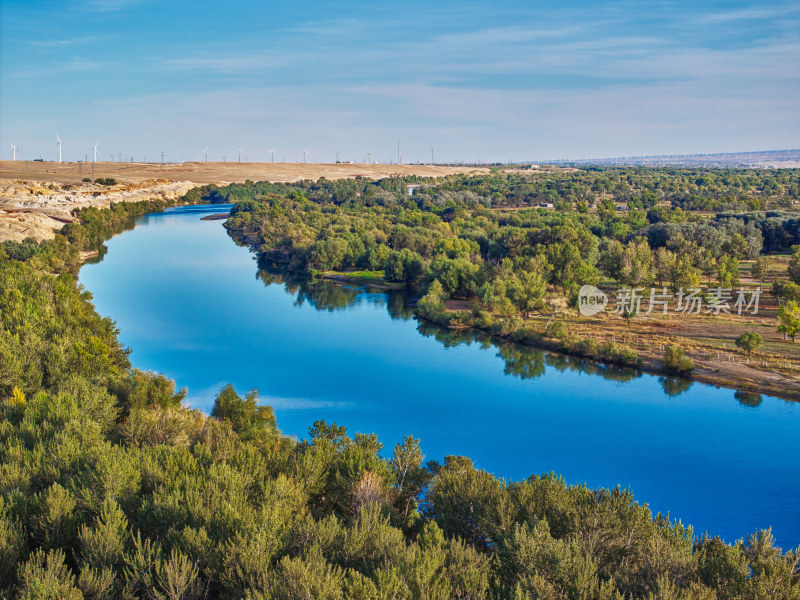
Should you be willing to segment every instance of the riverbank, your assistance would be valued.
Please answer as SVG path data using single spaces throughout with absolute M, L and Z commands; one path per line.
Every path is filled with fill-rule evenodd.
M 683 349 L 695 365 L 694 370 L 679 376 L 687 380 L 755 394 L 765 394 L 800 402 L 799 362 L 800 347 L 780 340 L 774 326 L 774 315 L 777 311 L 777 303 L 765 297 L 760 317 L 739 317 L 735 315 L 660 315 L 656 317 L 638 317 L 629 324 L 621 317 L 605 313 L 594 317 L 583 317 L 571 309 L 559 311 L 554 319 L 566 324 L 567 334 L 561 339 L 544 335 L 549 315 L 533 317 L 522 322 L 524 329 L 505 333 L 499 328 L 481 324 L 472 315 L 467 322 L 450 323 L 452 315 L 475 314 L 486 309 L 477 301 L 447 300 L 442 318 L 425 318 L 417 312 L 417 317 L 452 330 L 473 329 L 486 332 L 497 338 L 567 355 L 593 360 L 599 363 L 636 368 L 642 371 L 666 377 L 677 377 L 663 368 L 664 350 L 669 345 Z M 344 272 L 329 272 L 316 275 L 326 279 L 348 285 L 368 285 L 380 289 L 402 289 L 404 285 L 393 284 L 375 276 L 369 279 Z M 768 342 L 764 350 L 749 357 L 735 346 L 735 339 L 744 332 L 758 330 Z M 600 350 L 604 344 L 615 346 L 618 353 L 629 351 L 638 358 L 635 362 L 604 359 Z
M 79 181 L 75 183 L 58 183 L 51 181 L 17 180 L 0 179 L 0 242 L 8 240 L 21 241 L 29 237 L 39 241 L 52 239 L 66 224 L 76 223 L 80 220 L 72 213 L 77 209 L 92 207 L 97 208 L 107 208 L 113 204 L 159 201 L 177 203 L 195 184 L 189 181 L 170 181 L 162 179 L 147 180 L 136 183 L 126 183 L 114 182 L 100 183 Z M 0 175 L 5 177 L 8 173 L 0 167 Z

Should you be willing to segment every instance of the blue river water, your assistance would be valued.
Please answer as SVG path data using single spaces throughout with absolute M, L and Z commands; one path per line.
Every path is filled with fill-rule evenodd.
M 656 377 L 629 370 L 604 369 L 594 364 L 511 344 L 495 343 L 481 334 L 457 334 L 414 320 L 402 295 L 328 283 L 284 282 L 281 277 L 260 273 L 251 253 L 228 238 L 221 220 L 200 220 L 206 215 L 228 209 L 224 206 L 178 207 L 138 219 L 136 227 L 109 240 L 104 260 L 82 267 L 79 280 L 92 293 L 97 311 L 116 320 L 122 342 L 131 348 L 134 367 L 162 372 L 187 390 L 190 406 L 209 412 L 220 387 L 231 382 L 240 393 L 258 387 L 261 401 L 273 406 L 282 432 L 302 439 L 317 418 L 346 426 L 350 432 L 378 433 L 388 452 L 408 434 L 419 438 L 427 459 L 441 460 L 449 454 L 470 456 L 478 467 L 512 480 L 550 471 L 592 487 L 629 487 L 638 501 L 694 527 L 696 536 L 706 532 L 731 542 L 770 525 L 783 548 L 800 546 L 800 403 Z

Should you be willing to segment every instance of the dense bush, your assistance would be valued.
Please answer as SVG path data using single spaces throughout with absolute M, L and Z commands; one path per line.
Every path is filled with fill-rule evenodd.
M 666 370 L 672 373 L 676 373 L 685 374 L 691 372 L 694 368 L 694 364 L 688 356 L 686 356 L 684 351 L 682 348 L 675 346 L 668 346 L 665 348 L 663 364 Z

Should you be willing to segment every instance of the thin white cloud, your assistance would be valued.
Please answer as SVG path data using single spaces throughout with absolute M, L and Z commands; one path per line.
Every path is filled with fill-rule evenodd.
M 767 7 L 762 5 L 724 11 L 711 12 L 700 16 L 696 20 L 697 23 L 704 24 L 718 24 L 739 21 L 771 20 L 776 19 L 785 19 L 791 15 L 797 15 L 800 11 L 800 5 L 793 3 Z
M 432 42 L 436 44 L 455 45 L 512 44 L 568 37 L 579 34 L 587 29 L 587 25 L 571 25 L 566 27 L 552 28 L 529 28 L 518 26 L 482 29 L 474 31 L 446 33 L 435 36 Z
M 248 73 L 283 66 L 290 64 L 286 57 L 279 57 L 272 53 L 255 53 L 243 51 L 239 55 L 219 56 L 192 56 L 162 60 L 157 61 L 168 69 L 177 70 L 193 70 L 212 71 L 218 73 Z
M 110 13 L 124 11 L 134 7 L 149 0 L 85 0 L 84 7 L 91 12 L 106 13 Z
M 55 63 L 51 63 L 46 66 L 38 67 L 23 67 L 15 71 L 8 73 L 8 77 L 13 78 L 25 79 L 40 78 L 48 78 L 68 73 L 91 72 L 118 66 L 111 63 L 78 57 Z
M 59 39 L 47 40 L 26 40 L 25 43 L 31 46 L 42 48 L 60 48 L 93 43 L 102 39 L 98 36 L 82 36 L 80 37 Z
M 343 18 L 324 21 L 311 21 L 290 29 L 289 31 L 296 33 L 309 34 L 316 36 L 325 36 L 350 37 L 356 34 L 367 32 L 367 25 L 362 21 L 350 18 Z

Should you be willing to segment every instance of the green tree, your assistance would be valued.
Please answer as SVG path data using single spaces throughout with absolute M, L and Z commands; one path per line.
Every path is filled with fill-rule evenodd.
M 791 300 L 778 309 L 777 324 L 777 332 L 784 334 L 784 341 L 787 335 L 791 337 L 794 344 L 796 335 L 800 332 L 800 310 L 797 301 Z
M 405 248 L 398 251 L 392 251 L 385 262 L 385 276 L 388 281 L 409 283 L 421 275 L 423 271 L 423 264 L 422 257 L 417 253 Z
M 278 432 L 275 417 L 272 407 L 257 404 L 258 390 L 253 389 L 247 392 L 243 399 L 238 395 L 231 384 L 226 384 L 216 396 L 211 415 L 218 419 L 231 422 L 232 429 L 246 439 L 251 438 L 261 432 L 273 434 Z
M 673 280 L 673 271 L 675 270 L 676 262 L 676 255 L 665 247 L 658 247 L 654 254 L 654 264 L 656 279 L 658 280 L 659 284 L 663 286 L 664 282 Z
M 771 261 L 769 257 L 764 255 L 759 255 L 754 262 L 751 269 L 752 276 L 761 284 L 770 271 Z
M 309 264 L 312 268 L 324 271 L 341 269 L 348 249 L 348 243 L 346 239 L 337 236 L 316 242 L 312 247 L 310 251 Z
M 650 285 L 653 280 L 655 273 L 654 257 L 649 245 L 645 240 L 638 239 L 630 242 L 624 246 L 618 240 L 613 240 L 601 254 L 598 264 L 603 271 L 619 283 L 631 287 L 638 287 Z
M 673 291 L 676 291 L 681 288 L 685 290 L 698 287 L 701 282 L 701 277 L 700 273 L 692 264 L 691 259 L 686 255 L 676 259 L 671 271 L 670 277 Z
M 185 387 L 176 393 L 174 381 L 167 379 L 164 375 L 152 372 L 145 372 L 138 369 L 133 369 L 131 378 L 132 384 L 127 405 L 129 409 L 158 407 L 163 408 L 178 408 L 188 392 Z
M 431 276 L 439 281 L 447 294 L 463 298 L 478 295 L 480 266 L 462 258 L 450 259 L 443 256 L 438 256 L 431 263 L 429 269 Z
M 800 285 L 800 246 L 792 246 L 793 252 L 790 258 L 787 268 L 787 273 L 791 281 L 799 285 Z
M 509 298 L 516 308 L 522 313 L 523 317 L 527 319 L 532 311 L 539 311 L 545 306 L 544 299 L 547 289 L 547 285 L 544 278 L 540 273 L 533 271 L 521 271 L 510 279 L 507 286 Z
M 438 321 L 440 316 L 445 310 L 445 301 L 448 297 L 442 285 L 438 279 L 434 279 L 424 296 L 417 302 L 417 310 L 418 314 L 427 319 L 434 321 Z
M 739 265 L 737 257 L 735 256 L 724 255 L 717 260 L 718 280 L 720 286 L 724 288 L 731 288 L 739 285 Z
M 65 556 L 62 549 L 49 550 L 46 554 L 41 548 L 31 555 L 30 559 L 21 565 L 19 571 L 19 577 L 20 583 L 16 597 L 22 600 L 83 600 L 83 595 L 76 585 L 75 577 L 65 562 Z
M 739 336 L 735 341 L 736 346 L 746 351 L 748 357 L 755 351 L 759 349 L 763 345 L 764 341 L 763 337 L 759 333 L 753 332 L 746 332 Z

